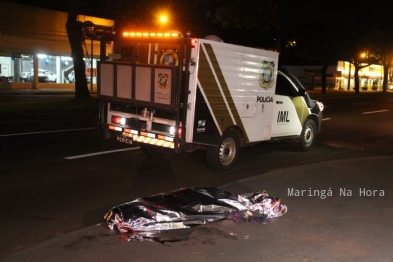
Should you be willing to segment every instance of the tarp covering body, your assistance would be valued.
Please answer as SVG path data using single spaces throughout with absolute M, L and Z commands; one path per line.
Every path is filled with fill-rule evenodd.
M 280 216 L 287 212 L 287 207 L 283 205 L 280 199 L 276 197 L 271 197 L 264 191 L 240 195 L 236 195 L 218 188 L 183 188 L 175 191 L 162 193 L 155 195 L 136 199 L 114 207 L 104 216 L 105 222 L 109 229 L 118 231 L 122 233 L 126 232 L 160 230 L 166 230 L 184 228 L 208 223 L 224 219 L 238 217 L 246 218 L 250 217 L 269 218 Z

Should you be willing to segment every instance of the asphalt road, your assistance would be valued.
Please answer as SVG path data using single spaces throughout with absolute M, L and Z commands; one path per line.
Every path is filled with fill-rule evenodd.
M 358 95 L 331 96 L 322 101 L 325 105 L 324 118 L 322 130 L 317 139 L 316 147 L 308 152 L 299 152 L 287 142 L 263 143 L 256 146 L 242 149 L 238 164 L 233 170 L 223 173 L 217 173 L 207 168 L 204 151 L 175 155 L 171 153 L 162 158 L 146 158 L 137 147 L 131 148 L 111 140 L 100 140 L 97 135 L 97 115 L 91 113 L 56 117 L 42 117 L 0 120 L 0 177 L 2 182 L 0 186 L 0 209 L 2 214 L 0 221 L 2 236 L 0 243 L 0 258 L 19 251 L 55 236 L 101 222 L 106 211 L 113 206 L 142 196 L 146 196 L 183 187 L 210 186 L 218 186 L 244 178 L 287 167 L 340 159 L 393 154 L 393 99 L 391 94 L 385 95 L 366 94 Z

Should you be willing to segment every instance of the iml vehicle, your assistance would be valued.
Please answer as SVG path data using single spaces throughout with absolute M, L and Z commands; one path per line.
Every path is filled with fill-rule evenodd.
M 290 139 L 302 150 L 308 150 L 313 147 L 317 134 L 321 129 L 323 104 L 311 99 L 301 83 L 287 69 L 278 67 L 279 54 L 276 52 L 225 43 L 216 37 L 210 36 L 204 39 L 188 37 L 178 32 L 161 33 L 157 32 L 140 32 L 125 30 L 112 39 L 112 51 L 107 60 L 101 59 L 98 66 L 98 96 L 101 102 L 101 125 L 120 142 L 140 146 L 143 152 L 149 155 L 162 155 L 171 149 L 176 153 L 193 151 L 199 149 L 206 150 L 207 166 L 218 171 L 226 171 L 234 166 L 239 155 L 239 148 L 270 140 L 283 139 Z

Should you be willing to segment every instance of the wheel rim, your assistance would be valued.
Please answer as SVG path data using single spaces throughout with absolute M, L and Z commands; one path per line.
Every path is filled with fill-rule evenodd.
M 313 140 L 313 128 L 309 125 L 308 125 L 305 130 L 304 135 L 304 143 L 306 146 L 310 146 L 312 144 Z
M 221 144 L 219 154 L 219 158 L 222 165 L 226 166 L 230 165 L 233 161 L 236 155 L 236 144 L 235 140 L 229 137 L 228 136 Z

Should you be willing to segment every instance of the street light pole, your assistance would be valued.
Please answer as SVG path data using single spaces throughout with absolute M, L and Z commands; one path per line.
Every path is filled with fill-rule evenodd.
M 94 50 L 93 45 L 93 41 L 94 37 L 92 37 L 91 40 L 91 62 L 90 60 L 91 65 L 89 66 L 91 66 L 90 71 L 90 91 L 93 91 L 93 80 L 92 76 L 93 70 L 93 52 Z
M 351 76 L 351 70 L 352 64 L 353 63 L 349 62 L 349 70 L 348 79 L 348 83 L 347 90 L 350 90 L 350 86 Z

